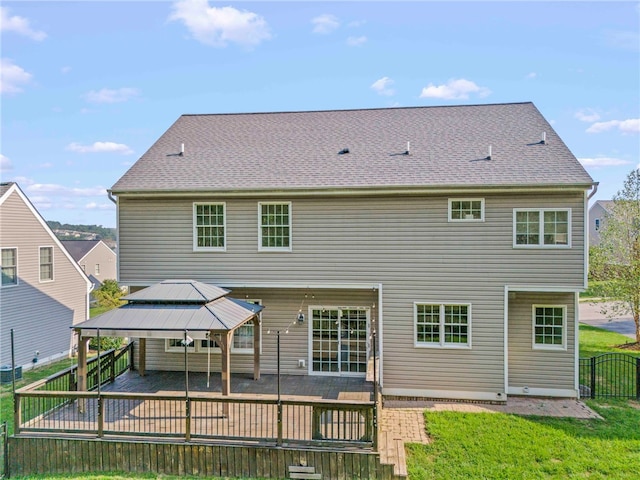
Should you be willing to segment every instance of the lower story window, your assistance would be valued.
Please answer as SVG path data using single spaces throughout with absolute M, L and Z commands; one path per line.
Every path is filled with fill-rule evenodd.
M 415 303 L 415 346 L 440 347 L 470 347 L 471 309 L 470 304 L 439 304 Z
M 184 352 L 185 348 L 185 338 L 172 338 L 165 340 L 165 351 L 170 352 Z M 193 339 L 187 338 L 187 352 L 195 352 L 195 342 Z
M 533 348 L 538 349 L 566 349 L 566 306 L 561 306 L 533 305 L 533 327 L 534 333 L 533 344 Z

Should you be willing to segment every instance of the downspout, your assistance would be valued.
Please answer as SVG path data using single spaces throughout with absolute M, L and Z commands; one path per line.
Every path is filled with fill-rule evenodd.
M 118 199 L 113 196 L 112 192 L 109 188 L 107 191 L 107 195 L 110 201 L 112 201 L 116 206 L 116 254 L 117 252 L 116 259 L 116 280 L 119 284 L 120 280 L 120 260 L 119 227 L 119 204 Z
M 589 200 L 597 193 L 598 189 L 599 182 L 594 182 L 592 185 L 592 190 L 590 194 L 588 195 L 587 200 Z

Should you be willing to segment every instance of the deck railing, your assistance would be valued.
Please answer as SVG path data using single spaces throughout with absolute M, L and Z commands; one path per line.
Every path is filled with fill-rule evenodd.
M 337 444 L 369 449 L 374 447 L 376 434 L 373 424 L 375 403 L 371 401 L 282 399 L 272 398 L 251 398 L 244 396 L 214 396 L 195 393 L 186 398 L 182 393 L 150 394 L 46 391 L 24 390 L 16 391 L 17 417 L 16 433 L 39 432 L 92 435 L 96 437 L 123 436 L 148 437 L 168 437 L 188 441 L 195 439 L 282 445 L 302 444 L 320 446 L 327 444 L 334 448 Z

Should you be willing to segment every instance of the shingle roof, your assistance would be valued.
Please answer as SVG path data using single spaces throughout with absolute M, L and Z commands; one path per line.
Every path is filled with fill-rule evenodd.
M 171 302 L 194 303 L 203 304 L 215 300 L 228 294 L 230 291 L 216 286 L 192 280 L 166 280 L 128 295 L 122 298 L 132 303 L 145 302 Z
M 0 197 L 4 196 L 5 194 L 11 187 L 14 183 L 15 182 L 4 182 L 0 183 Z
M 402 187 L 564 185 L 589 185 L 594 182 L 550 125 L 531 102 L 504 104 L 327 111 L 239 114 L 183 115 L 170 127 L 112 188 L 113 193 L 167 191 L 259 191 L 279 189 L 337 189 Z M 546 132 L 546 144 L 541 143 L 542 133 Z M 487 160 L 490 144 L 493 156 Z M 409 141 L 411 154 L 405 156 Z M 337 154 L 346 147 L 350 153 Z M 179 155 L 183 143 L 185 154 Z
M 78 262 L 92 250 L 101 240 L 63 240 L 61 242 L 76 262 Z

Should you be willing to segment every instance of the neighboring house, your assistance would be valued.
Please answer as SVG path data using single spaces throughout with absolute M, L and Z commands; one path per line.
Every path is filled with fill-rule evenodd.
M 71 334 L 70 327 L 88 318 L 88 295 L 91 288 L 91 283 L 48 226 L 44 220 L 16 183 L 0 183 L 0 238 L 1 260 L 0 310 L 1 327 L 0 362 L 4 365 L 11 365 L 11 329 L 14 330 L 15 359 L 16 365 L 28 368 L 35 363 L 44 362 L 68 355 L 77 341 Z
M 94 290 L 99 288 L 106 279 L 117 280 L 117 255 L 103 240 L 63 240 L 61 242 L 86 274 L 92 282 Z
M 597 246 L 600 242 L 600 231 L 606 220 L 606 216 L 610 214 L 614 201 L 612 200 L 597 200 L 589 209 L 589 226 L 588 230 L 589 236 L 589 246 Z
M 532 103 L 331 111 L 181 116 L 113 187 L 110 193 L 117 196 L 119 281 L 134 291 L 167 279 L 192 279 L 230 289 L 234 297 L 262 304 L 262 372 L 277 372 L 275 331 L 281 331 L 281 371 L 285 374 L 363 376 L 371 369 L 372 346 L 376 337 L 382 393 L 387 396 L 448 398 L 504 401 L 509 394 L 578 397 L 578 293 L 585 288 L 587 201 L 594 182 Z M 147 339 L 146 365 L 149 370 L 181 370 L 183 352 L 171 340 Z M 252 372 L 251 325 L 235 334 L 231 351 L 233 372 Z M 195 346 L 189 352 L 189 369 L 206 372 L 209 349 Z

